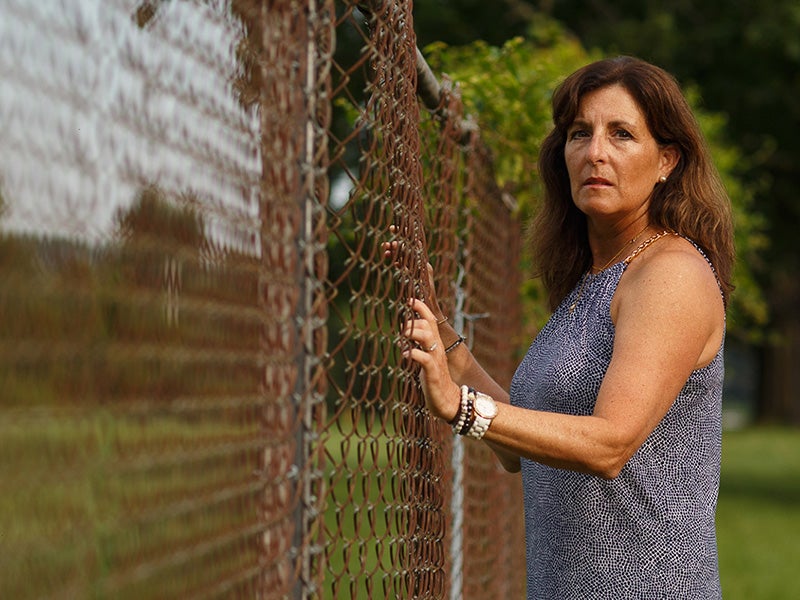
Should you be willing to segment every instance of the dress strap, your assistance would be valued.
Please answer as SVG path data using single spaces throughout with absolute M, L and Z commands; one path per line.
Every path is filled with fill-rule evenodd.
M 691 239 L 683 236 L 689 243 L 691 243 L 704 259 L 710 268 L 714 276 L 723 298 L 724 303 L 725 303 L 727 307 L 727 298 L 725 295 L 723 286 L 718 274 L 714 265 L 702 248 L 695 242 Z

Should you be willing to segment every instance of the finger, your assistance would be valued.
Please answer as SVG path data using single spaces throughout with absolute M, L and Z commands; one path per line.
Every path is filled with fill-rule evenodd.
M 387 242 L 382 243 L 383 255 L 384 259 L 390 259 L 395 266 L 401 266 L 403 261 L 405 245 L 401 242 L 395 241 Z
M 430 352 L 428 352 L 424 349 L 416 347 L 406 349 L 402 353 L 403 356 L 412 360 L 418 363 L 425 369 L 434 364 L 433 359 Z
M 432 331 L 430 325 L 427 321 L 420 319 L 408 321 L 405 325 L 402 333 L 405 338 L 420 345 L 424 350 L 431 351 L 437 349 L 434 345 L 438 346 L 441 342 L 437 334 Z
M 421 335 L 427 328 L 427 321 L 420 319 L 409 319 L 404 323 L 403 332 L 402 332 L 405 337 L 411 338 L 416 335 L 417 336 Z
M 412 346 L 407 346 L 404 350 L 408 351 L 412 348 L 420 350 L 432 356 L 437 355 L 444 352 L 444 346 L 438 331 L 438 328 L 432 327 L 429 321 L 421 319 L 407 321 L 402 331 L 402 335 Z
M 432 265 L 429 261 L 426 266 L 428 282 L 431 290 L 435 290 L 435 275 L 434 270 Z
M 410 305 L 413 310 L 417 312 L 420 317 L 429 322 L 433 321 L 435 325 L 436 319 L 431 310 L 424 301 L 416 298 L 411 298 Z
M 397 254 L 399 247 L 399 242 L 395 240 L 391 241 L 388 241 L 381 244 L 385 257 L 389 257 Z M 395 236 L 398 230 L 395 225 L 389 225 L 389 233 L 393 236 Z
M 449 377 L 447 369 L 445 365 L 439 357 L 435 356 L 435 352 L 429 352 L 422 348 L 414 346 L 404 349 L 401 353 L 404 359 L 409 359 L 421 367 L 421 373 L 424 373 L 427 382 L 433 387 L 439 386 L 445 378 Z

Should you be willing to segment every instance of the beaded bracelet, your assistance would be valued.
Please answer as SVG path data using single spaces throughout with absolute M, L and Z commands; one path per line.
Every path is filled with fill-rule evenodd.
M 468 417 L 468 392 L 462 385 L 461 392 L 461 400 L 456 418 L 451 422 L 454 433 L 458 434 L 465 425 Z
M 448 424 L 453 427 L 458 423 L 464 413 L 465 397 L 462 389 L 460 399 L 456 414 L 452 419 L 448 421 Z
M 469 388 L 466 386 L 462 386 L 467 389 L 467 404 L 466 406 L 464 424 L 458 433 L 462 436 L 466 435 L 471 429 L 475 421 L 474 398 L 474 394 L 469 392 Z

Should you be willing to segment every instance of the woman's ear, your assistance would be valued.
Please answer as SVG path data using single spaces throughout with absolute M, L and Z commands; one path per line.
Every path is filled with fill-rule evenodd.
M 677 165 L 680 159 L 680 152 L 674 144 L 670 144 L 661 148 L 661 158 L 660 171 L 661 175 L 668 178 L 671 173 Z

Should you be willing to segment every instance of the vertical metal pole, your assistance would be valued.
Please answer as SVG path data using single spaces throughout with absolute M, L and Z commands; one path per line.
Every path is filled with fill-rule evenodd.
M 450 553 L 452 567 L 450 577 L 450 600 L 461 600 L 463 583 L 463 521 L 464 517 L 463 504 L 464 500 L 463 485 L 464 461 L 464 439 L 460 436 L 456 436 L 453 442 L 452 455 L 453 481 L 453 490 L 451 498 L 452 529 Z
M 453 471 L 453 487 L 451 497 L 452 530 L 450 552 L 451 563 L 450 584 L 450 600 L 461 600 L 463 596 L 463 536 L 464 514 L 464 441 L 461 436 L 456 436 L 453 441 L 451 462 Z M 459 266 L 455 290 L 455 308 L 453 318 L 453 326 L 458 335 L 464 335 L 465 316 L 464 311 L 465 293 L 462 284 L 465 272 L 463 266 Z
M 316 0 L 309 0 L 307 4 L 306 21 L 306 48 L 304 89 L 305 111 L 305 124 L 303 158 L 301 167 L 304 171 L 303 226 L 298 246 L 301 259 L 299 273 L 302 299 L 297 316 L 296 326 L 299 331 L 298 339 L 302 344 L 298 358 L 299 377 L 295 395 L 298 425 L 296 434 L 295 467 L 298 478 L 297 484 L 300 492 L 296 509 L 293 549 L 298 563 L 298 577 L 295 583 L 294 597 L 299 600 L 315 596 L 318 591 L 314 589 L 313 556 L 315 549 L 311 547 L 309 523 L 316 517 L 313 510 L 317 503 L 313 491 L 313 480 L 317 475 L 311 462 L 314 440 L 314 407 L 317 400 L 313 384 L 317 358 L 314 353 L 314 306 L 316 286 L 315 275 L 315 254 L 316 250 L 315 227 L 316 201 L 315 196 L 317 169 L 314 163 L 316 137 L 314 119 L 317 112 L 317 92 L 316 35 L 314 27 L 317 20 L 317 9 Z

